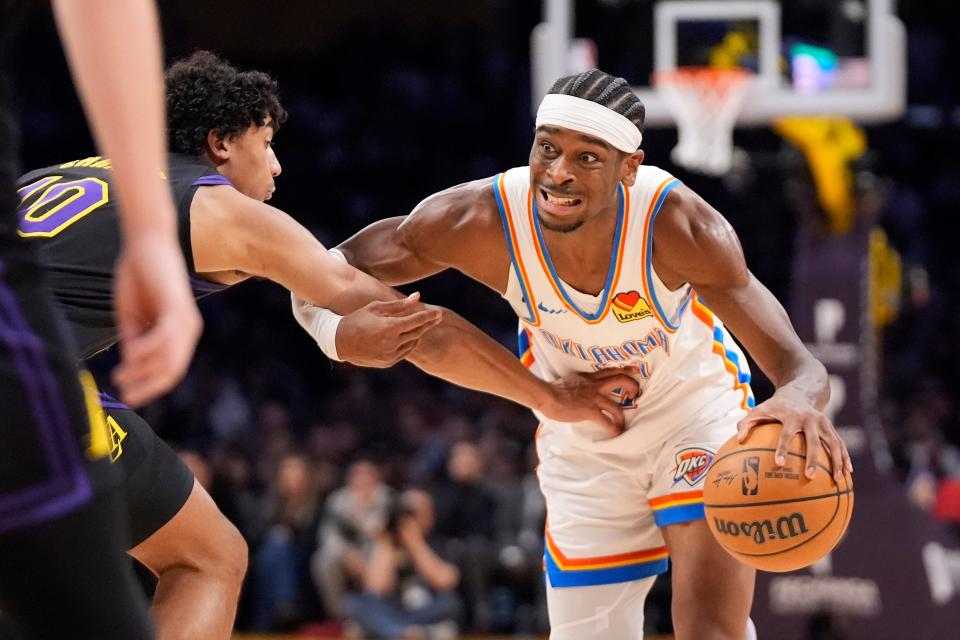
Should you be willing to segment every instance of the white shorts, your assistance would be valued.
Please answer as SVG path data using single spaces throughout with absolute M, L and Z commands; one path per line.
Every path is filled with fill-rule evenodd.
M 703 483 L 707 470 L 720 446 L 736 433 L 736 423 L 747 413 L 738 406 L 715 407 L 711 419 L 668 431 L 654 444 L 641 433 L 631 434 L 636 430 L 653 429 L 654 425 L 636 425 L 621 436 L 595 443 L 580 437 L 574 425 L 545 421 L 538 430 L 536 444 L 540 462 L 538 474 L 547 509 L 545 565 L 550 585 L 555 588 L 616 584 L 655 576 L 668 570 L 668 554 L 660 527 L 704 518 Z
M 575 588 L 553 588 L 547 578 L 546 590 L 548 611 L 551 622 L 550 640 L 642 640 L 644 627 L 644 611 L 645 599 L 657 578 L 651 577 L 624 583 Z M 757 631 L 752 619 L 748 619 L 745 640 L 757 640 Z
M 553 588 L 547 579 L 547 601 L 551 627 L 550 640 L 639 640 L 643 638 L 644 618 L 644 601 L 656 578 L 651 578 L 618 584 L 603 585 L 576 589 Z

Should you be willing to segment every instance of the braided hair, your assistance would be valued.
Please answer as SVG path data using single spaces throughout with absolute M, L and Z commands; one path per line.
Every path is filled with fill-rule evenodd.
M 556 81 L 547 93 L 573 96 L 597 103 L 622 115 L 632 122 L 642 133 L 645 119 L 645 107 L 624 78 L 613 76 L 598 69 L 591 69 L 580 74 L 564 77 Z

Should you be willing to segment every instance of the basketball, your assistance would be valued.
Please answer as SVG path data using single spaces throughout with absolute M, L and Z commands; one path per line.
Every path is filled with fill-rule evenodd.
M 788 572 L 811 565 L 832 550 L 844 535 L 852 516 L 854 497 L 851 475 L 845 471 L 841 487 L 833 481 L 831 458 L 821 441 L 816 475 L 811 480 L 804 475 L 805 439 L 800 433 L 790 441 L 785 464 L 779 468 L 775 463 L 775 452 L 782 425 L 773 423 L 755 427 L 743 443 L 738 443 L 736 436 L 727 441 L 718 452 L 705 480 L 704 503 L 707 523 L 714 536 L 731 555 L 754 568 L 771 572 Z

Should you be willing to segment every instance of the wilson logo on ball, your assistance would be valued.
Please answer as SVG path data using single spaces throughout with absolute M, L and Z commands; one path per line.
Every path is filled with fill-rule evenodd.
M 768 519 L 761 521 L 743 522 L 727 521 L 718 517 L 714 517 L 714 524 L 718 533 L 731 537 L 752 537 L 757 544 L 763 544 L 769 540 L 793 538 L 806 534 L 809 530 L 801 513 L 795 513 L 778 518 L 775 523 Z
M 676 464 L 674 476 L 674 484 L 684 479 L 690 486 L 695 486 L 706 474 L 714 457 L 714 452 L 700 448 L 690 448 L 682 450 L 676 454 Z

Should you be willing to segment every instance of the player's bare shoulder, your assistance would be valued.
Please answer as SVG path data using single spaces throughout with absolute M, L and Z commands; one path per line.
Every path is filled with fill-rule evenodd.
M 674 289 L 686 283 L 707 285 L 718 277 L 725 280 L 746 277 L 747 273 L 741 247 L 734 229 L 722 215 L 694 191 L 683 185 L 679 185 L 668 194 L 654 223 L 654 239 L 653 262 L 659 276 L 668 287 Z
M 207 278 L 223 284 L 235 284 L 249 278 L 251 274 L 266 275 L 263 268 L 253 268 L 257 258 L 279 238 L 277 231 L 278 225 L 296 224 L 285 215 L 278 216 L 279 211 L 260 201 L 243 194 L 232 186 L 217 185 L 203 187 L 197 190 L 191 201 L 189 217 L 192 254 L 196 270 Z
M 444 240 L 464 234 L 473 235 L 499 226 L 499 218 L 493 191 L 494 178 L 490 177 L 461 184 L 436 193 L 421 201 L 399 227 L 405 240 L 419 247 L 430 246 L 431 243 L 446 244 Z
M 510 259 L 506 249 L 500 217 L 494 193 L 494 177 L 489 177 L 455 186 L 432 195 L 421 202 L 397 229 L 405 245 L 419 254 L 447 267 L 454 268 L 500 292 L 506 291 Z

